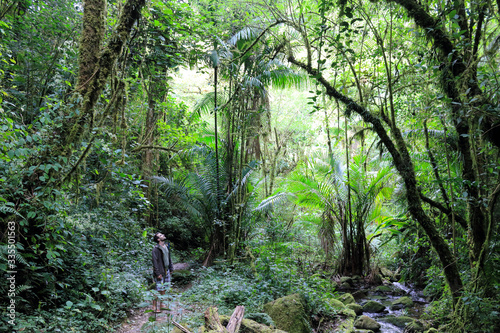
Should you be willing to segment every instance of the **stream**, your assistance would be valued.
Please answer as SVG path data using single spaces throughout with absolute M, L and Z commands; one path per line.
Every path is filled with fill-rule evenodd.
M 428 304 L 421 292 L 410 287 L 402 283 L 394 282 L 391 287 L 393 291 L 378 291 L 377 288 L 364 290 L 354 295 L 356 302 L 362 306 L 371 300 L 379 302 L 386 307 L 384 311 L 379 313 L 363 312 L 363 314 L 376 320 L 381 326 L 379 333 L 390 333 L 403 332 L 405 327 L 399 327 L 385 321 L 385 319 L 392 317 L 399 317 L 404 316 L 419 319 Z M 409 296 L 413 301 L 413 306 L 408 308 L 396 309 L 391 309 L 392 302 L 403 296 Z

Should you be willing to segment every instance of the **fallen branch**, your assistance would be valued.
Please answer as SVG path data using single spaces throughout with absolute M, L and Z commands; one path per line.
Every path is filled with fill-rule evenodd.
M 228 323 L 227 327 L 223 326 L 220 320 L 217 307 L 209 307 L 205 312 L 205 328 L 210 331 L 215 331 L 221 333 L 238 333 L 242 322 L 245 310 L 245 306 L 237 306 L 234 311 Z M 189 333 L 184 331 L 182 332 Z
M 173 320 L 172 321 L 173 325 L 180 329 L 182 332 L 187 333 L 193 333 L 187 329 L 180 324 Z
M 237 333 L 239 330 L 245 311 L 245 310 L 244 306 L 237 306 L 234 311 L 226 327 L 228 332 L 231 333 Z

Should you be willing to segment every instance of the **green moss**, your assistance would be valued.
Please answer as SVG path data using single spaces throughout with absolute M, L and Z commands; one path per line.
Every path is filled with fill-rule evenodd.
M 346 306 L 347 308 L 352 310 L 354 311 L 356 315 L 358 315 L 362 314 L 363 310 L 363 307 L 360 305 L 356 303 L 351 303 Z
M 339 299 L 342 303 L 346 305 L 349 304 L 355 303 L 355 300 L 351 293 L 345 293 L 339 297 Z
M 382 312 L 385 310 L 385 306 L 380 303 L 376 301 L 370 300 L 363 306 L 363 311 L 367 312 L 376 313 Z
M 354 326 L 357 328 L 361 329 L 365 329 L 374 331 L 378 331 L 380 328 L 382 326 L 373 319 L 367 316 L 363 315 L 362 315 L 355 321 Z
M 408 308 L 413 306 L 414 305 L 413 301 L 410 297 L 406 296 L 402 297 L 400 297 L 400 298 L 392 302 L 392 304 L 391 308 L 394 309 Z

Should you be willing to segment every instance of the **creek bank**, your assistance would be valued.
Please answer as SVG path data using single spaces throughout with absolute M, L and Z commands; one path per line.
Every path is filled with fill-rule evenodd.
M 353 324 L 354 328 L 351 332 L 363 332 L 363 330 L 370 332 L 392 333 L 396 333 L 409 331 L 414 332 L 425 332 L 431 328 L 429 323 L 420 320 L 420 316 L 428 303 L 420 291 L 415 290 L 401 283 L 394 281 L 397 275 L 385 269 L 385 274 L 375 274 L 377 277 L 370 279 L 371 285 L 360 278 L 340 278 L 341 281 L 339 291 L 343 293 L 338 298 L 345 306 L 355 310 L 356 318 Z M 343 321 L 352 321 L 349 317 Z M 334 330 L 334 332 L 339 332 L 342 330 Z M 343 328 L 347 325 L 343 323 Z M 358 310 L 361 306 L 362 311 Z M 351 326 L 350 322 L 347 326 Z

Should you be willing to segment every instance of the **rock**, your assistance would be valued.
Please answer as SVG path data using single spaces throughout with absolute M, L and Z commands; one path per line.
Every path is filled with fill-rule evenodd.
M 242 333 L 287 333 L 285 331 L 267 326 L 250 319 L 244 318 L 241 323 L 239 332 Z M 227 327 L 230 317 L 228 316 L 220 315 L 220 320 L 223 325 Z
M 393 290 L 390 286 L 384 285 L 379 285 L 381 286 L 377 286 L 375 289 L 376 292 L 392 292 Z
M 342 282 L 339 289 L 351 289 L 352 287 L 349 283 L 345 282 L 343 284 Z
M 339 300 L 345 305 L 349 304 L 356 303 L 354 297 L 349 293 L 345 293 L 339 297 Z
M 334 332 L 353 332 L 354 330 L 354 325 L 355 317 L 348 317 L 344 319 L 343 319 L 339 325 Z
M 347 317 L 350 317 L 354 319 L 356 318 L 356 314 L 353 310 L 346 307 L 344 310 L 342 310 L 341 314 Z
M 345 309 L 347 307 L 341 301 L 336 299 L 330 298 L 326 299 L 325 300 L 325 301 L 335 312 L 339 313 Z
M 268 326 L 272 327 L 275 326 L 275 325 L 271 317 L 266 313 L 247 313 L 249 314 L 245 314 L 246 319 L 252 320 L 258 323 Z
M 276 327 L 289 333 L 310 333 L 311 330 L 305 310 L 305 298 L 299 294 L 293 294 L 278 299 L 264 305 L 264 312 L 270 315 L 270 316 L 276 325 Z
M 343 276 L 345 277 L 341 277 L 340 280 L 341 284 L 345 283 L 349 283 L 347 284 L 351 285 L 353 284 L 353 279 L 351 277 Z
M 356 328 L 361 329 L 365 329 L 374 331 L 378 331 L 380 328 L 382 326 L 373 319 L 367 316 L 363 315 L 362 315 L 355 321 L 354 326 Z
M 378 302 L 377 301 L 369 300 L 363 307 L 363 311 L 365 312 L 378 313 L 382 312 L 385 310 L 385 306 Z
M 173 268 L 174 272 L 176 270 L 189 270 L 191 267 L 192 266 L 188 263 L 175 263 L 177 264 L 173 264 Z
M 177 285 L 185 285 L 192 281 L 195 277 L 195 275 L 189 270 L 175 270 L 171 273 L 172 281 L 172 282 L 176 284 Z
M 410 297 L 406 296 L 403 296 L 392 302 L 391 309 L 395 309 L 408 308 L 413 306 L 414 305 L 413 301 Z
M 355 333 L 375 333 L 371 330 L 359 329 L 355 329 L 354 332 Z
M 347 304 L 346 307 L 354 311 L 356 315 L 361 315 L 363 312 L 363 307 L 360 305 L 356 303 L 349 303 L 351 304 Z
M 379 320 L 385 322 L 386 322 L 400 328 L 404 328 L 405 327 L 407 323 L 413 322 L 415 319 L 410 317 L 404 316 L 395 317 L 391 316 L 392 317 L 386 317 L 382 319 Z

